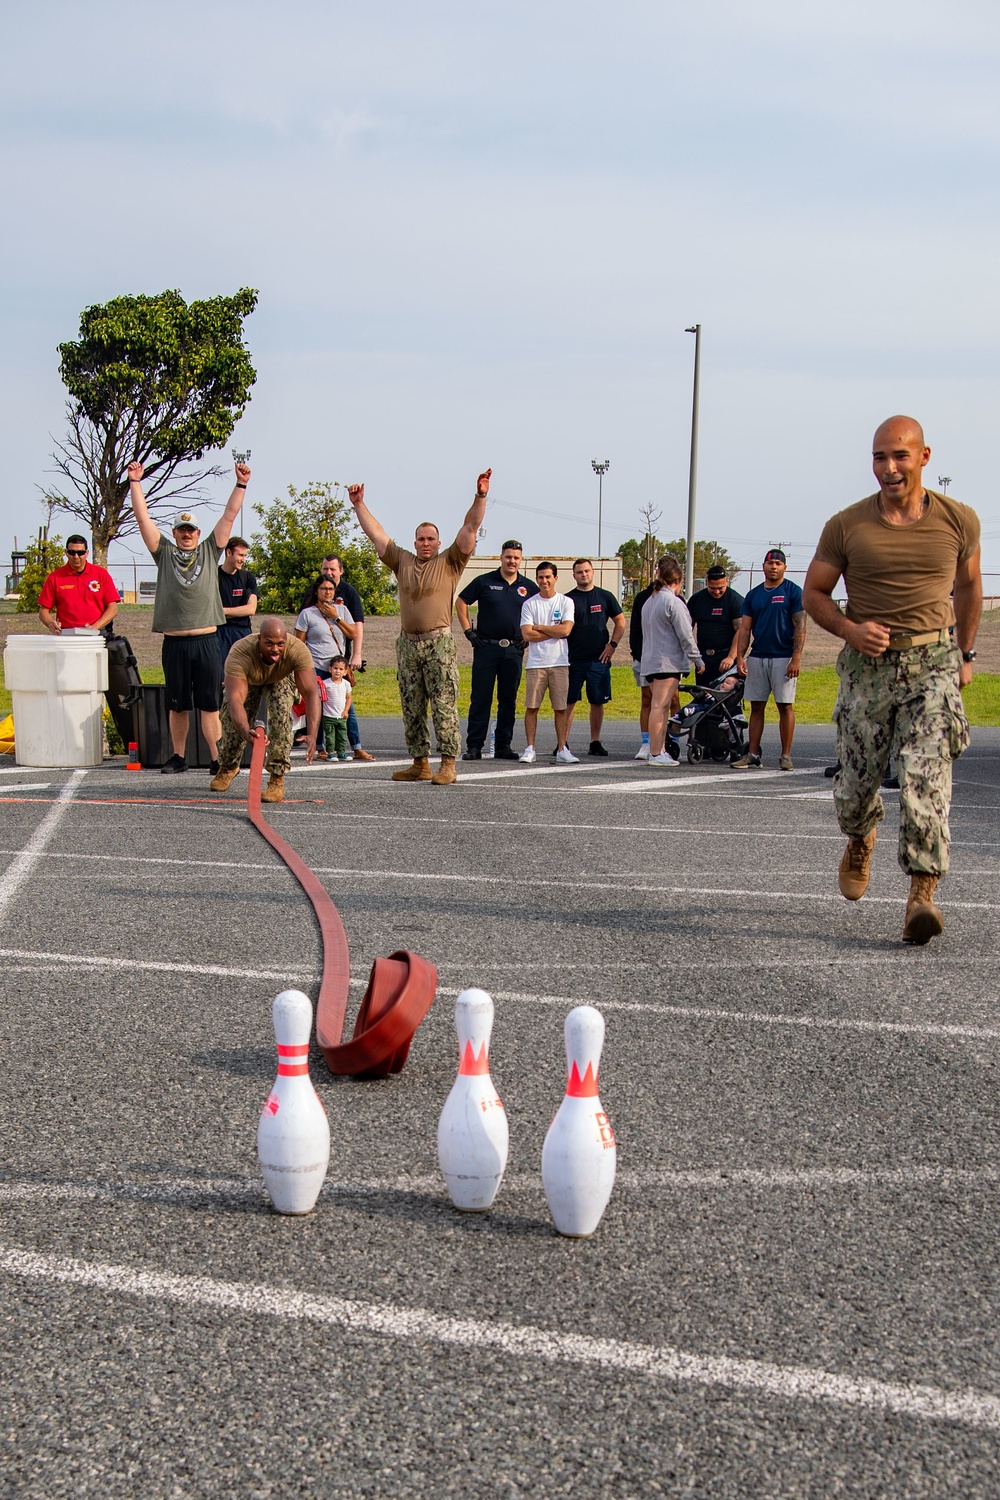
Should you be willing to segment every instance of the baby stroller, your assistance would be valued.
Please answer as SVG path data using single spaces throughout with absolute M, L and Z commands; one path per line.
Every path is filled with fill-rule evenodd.
M 743 695 L 745 680 L 734 669 L 705 686 L 679 685 L 679 692 L 690 695 L 691 701 L 680 709 L 669 721 L 668 733 L 678 742 L 685 737 L 687 741 L 687 761 L 697 765 L 707 758 L 720 763 L 729 762 L 746 753 L 748 722 L 743 712 Z

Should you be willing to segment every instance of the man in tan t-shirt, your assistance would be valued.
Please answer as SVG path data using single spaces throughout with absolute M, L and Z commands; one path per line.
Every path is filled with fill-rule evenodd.
M 245 745 L 254 739 L 254 722 L 263 694 L 267 693 L 268 750 L 265 761 L 270 780 L 261 795 L 262 801 L 279 802 L 283 799 L 283 778 L 289 769 L 292 738 L 292 707 L 297 692 L 306 703 L 307 727 L 307 764 L 314 759 L 321 712 L 321 699 L 310 652 L 302 642 L 289 636 L 285 624 L 275 616 L 262 620 L 259 634 L 244 637 L 233 645 L 226 659 L 219 750 L 219 769 L 210 783 L 212 791 L 226 791 L 238 773 Z
M 457 709 L 458 681 L 457 655 L 451 625 L 455 594 L 468 560 L 474 551 L 477 534 L 485 513 L 491 469 L 478 476 L 476 496 L 452 545 L 442 554 L 440 533 L 435 523 L 425 522 L 416 528 L 413 553 L 396 545 L 364 504 L 364 485 L 351 485 L 347 491 L 359 523 L 380 557 L 397 577 L 401 628 L 397 643 L 397 673 L 407 746 L 414 764 L 393 774 L 394 781 L 430 781 L 441 786 L 456 782 L 456 761 L 460 748 L 460 729 Z M 430 739 L 426 716 L 430 708 L 442 764 L 433 776 L 429 767 Z
M 825 526 L 803 588 L 805 608 L 817 624 L 846 641 L 837 662 L 840 685 L 836 710 L 839 768 L 833 783 L 838 822 L 849 840 L 838 870 L 841 893 L 849 900 L 859 900 L 868 886 L 877 825 L 885 814 L 879 788 L 891 755 L 898 761 L 900 789 L 899 864 L 911 878 L 903 936 L 905 942 L 923 944 L 943 931 L 943 917 L 933 899 L 938 880 L 948 872 L 951 763 L 968 746 L 969 732 L 959 693 L 972 679 L 975 637 L 982 608 L 979 519 L 969 507 L 923 487 L 922 472 L 930 456 L 919 422 L 897 415 L 880 424 L 873 442 L 873 467 L 880 491 L 834 516 Z M 848 605 L 843 615 L 831 596 L 843 575 Z

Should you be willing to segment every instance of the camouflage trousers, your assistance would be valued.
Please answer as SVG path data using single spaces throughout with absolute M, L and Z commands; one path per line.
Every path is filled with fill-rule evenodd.
M 460 732 L 457 704 L 459 681 L 455 641 L 450 632 L 422 641 L 414 641 L 402 634 L 396 641 L 397 675 L 407 749 L 414 758 L 429 756 L 431 748 L 427 717 L 429 708 L 433 719 L 438 751 L 442 756 L 457 757 L 460 750 Z
M 834 712 L 840 769 L 834 780 L 834 801 L 840 827 L 845 834 L 864 837 L 883 819 L 885 809 L 878 789 L 892 756 L 896 759 L 900 784 L 899 864 L 906 874 L 946 875 L 949 862 L 952 763 L 969 745 L 969 732 L 958 685 L 960 655 L 951 644 L 934 644 L 887 653 L 878 659 L 862 655 L 846 645 L 838 656 L 839 694 Z
M 265 767 L 271 774 L 284 775 L 291 767 L 290 755 L 292 744 L 292 707 L 297 698 L 294 676 L 290 675 L 273 684 L 249 687 L 244 705 L 248 721 L 252 726 L 258 713 L 262 698 L 266 695 L 268 744 L 265 757 Z M 221 711 L 221 735 L 218 747 L 219 771 L 234 769 L 240 765 L 246 744 L 231 718 L 227 701 L 224 696 Z

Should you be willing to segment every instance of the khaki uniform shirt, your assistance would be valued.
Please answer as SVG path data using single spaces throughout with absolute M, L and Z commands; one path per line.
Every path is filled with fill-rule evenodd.
M 397 577 L 401 628 L 407 634 L 423 634 L 439 628 L 450 629 L 455 593 L 471 553 L 464 553 L 455 542 L 445 551 L 430 559 L 420 560 L 413 553 L 390 541 L 383 558 L 384 562 Z
M 290 635 L 287 639 L 283 656 L 276 663 L 265 663 L 260 656 L 258 646 L 259 636 L 253 635 L 238 640 L 231 649 L 225 661 L 225 675 L 246 679 L 249 687 L 260 687 L 274 684 L 295 672 L 313 668 L 312 658 L 305 644 Z
M 844 578 L 848 598 L 846 617 L 857 624 L 871 620 L 886 626 L 894 634 L 921 634 L 948 627 L 955 622 L 951 599 L 957 568 L 976 553 L 980 540 L 980 520 L 972 509 L 944 495 L 927 490 L 929 506 L 919 520 L 908 526 L 894 526 L 882 514 L 877 493 L 834 515 L 825 525 L 816 550 L 816 559 L 838 569 Z

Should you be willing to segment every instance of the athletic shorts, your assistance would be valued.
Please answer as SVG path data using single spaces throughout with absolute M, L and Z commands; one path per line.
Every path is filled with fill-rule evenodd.
M 568 701 L 567 695 L 570 668 L 566 665 L 536 668 L 527 668 L 525 673 L 526 685 L 526 708 L 537 709 L 541 706 L 547 688 L 549 694 L 550 704 L 554 711 L 562 711 L 567 707 Z
M 752 655 L 747 658 L 747 673 L 745 696 L 750 702 L 765 702 L 772 695 L 776 704 L 795 703 L 798 678 L 786 677 L 789 658 L 781 657 L 759 657 Z
M 678 683 L 680 679 L 680 673 L 674 673 L 660 672 L 658 673 L 650 673 L 646 681 L 651 684 L 652 682 L 671 679 Z
M 588 702 L 593 705 L 604 705 L 612 699 L 610 664 L 605 664 L 596 660 L 588 663 L 570 663 L 569 670 L 568 704 L 580 701 L 585 685 Z
M 193 707 L 206 712 L 218 712 L 221 702 L 222 666 L 218 636 L 213 633 L 196 636 L 164 636 L 161 657 L 164 673 L 168 709 L 177 712 L 190 711 Z

